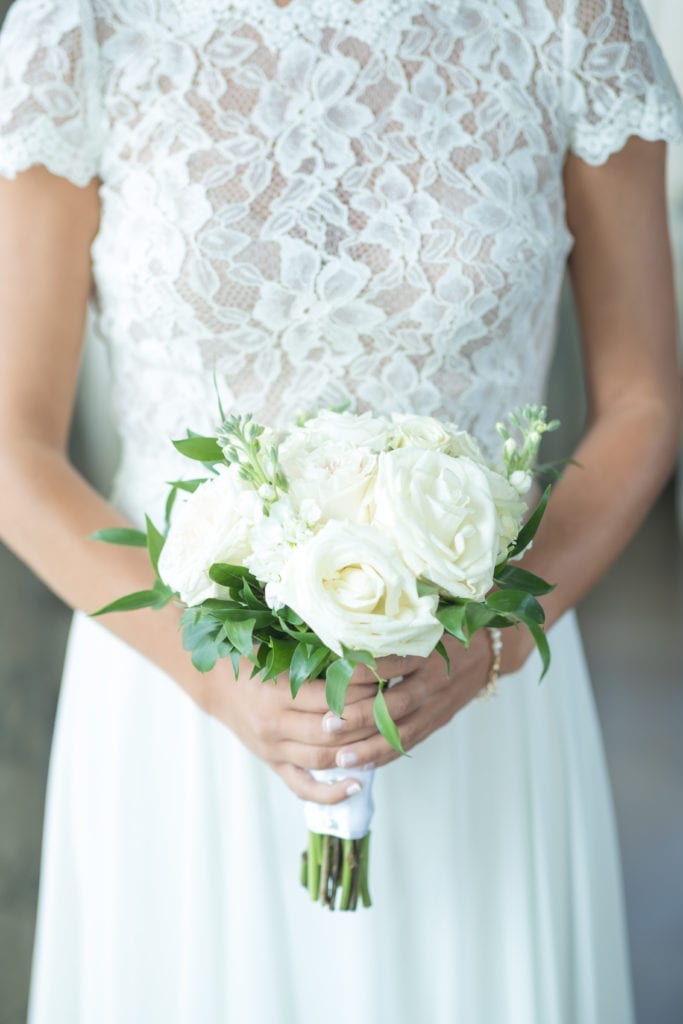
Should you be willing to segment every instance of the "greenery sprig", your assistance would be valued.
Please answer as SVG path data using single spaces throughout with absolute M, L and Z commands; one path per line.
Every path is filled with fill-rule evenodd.
M 288 491 L 288 479 L 279 461 L 277 446 L 273 443 L 264 443 L 267 437 L 266 428 L 254 421 L 251 414 L 229 416 L 224 418 L 217 432 L 217 442 L 228 465 L 237 465 L 240 476 L 254 487 L 262 500 L 267 515 L 269 507 Z
M 559 428 L 560 420 L 547 421 L 547 409 L 543 406 L 529 404 L 512 411 L 507 418 L 509 426 L 504 422 L 496 423 L 496 430 L 504 442 L 503 456 L 506 473 L 509 479 L 515 473 L 529 474 L 533 472 L 543 435 Z M 517 440 L 510 432 L 509 427 L 520 436 Z

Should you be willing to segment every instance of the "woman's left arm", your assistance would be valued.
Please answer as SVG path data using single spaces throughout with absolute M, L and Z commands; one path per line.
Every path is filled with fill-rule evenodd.
M 677 325 L 665 189 L 666 144 L 632 137 L 620 152 L 597 168 L 570 154 L 564 172 L 568 224 L 575 240 L 569 266 L 581 331 L 589 409 L 588 427 L 570 465 L 556 487 L 533 546 L 522 565 L 558 585 L 543 601 L 549 627 L 585 595 L 628 543 L 669 476 L 680 443 L 681 393 L 677 354 Z M 481 690 L 492 659 L 486 636 L 477 633 L 468 653 L 448 637 L 454 672 L 448 679 L 440 655 L 433 655 L 401 684 L 387 691 L 387 701 L 408 750 L 445 724 Z M 337 734 L 339 762 L 384 764 L 396 756 L 379 734 L 354 743 L 352 734 L 373 721 L 370 700 L 348 706 L 343 727 Z M 502 671 L 512 672 L 522 665 L 533 647 L 525 630 L 505 630 Z M 351 742 L 342 745 L 345 733 Z

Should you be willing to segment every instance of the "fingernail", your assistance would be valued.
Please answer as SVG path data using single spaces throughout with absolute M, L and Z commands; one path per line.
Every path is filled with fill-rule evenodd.
M 354 752 L 348 751 L 342 751 L 337 753 L 336 758 L 336 765 L 341 768 L 346 768 L 354 766 L 358 761 L 358 757 Z
M 324 732 L 331 733 L 337 732 L 343 728 L 344 723 L 342 719 L 332 712 L 327 712 L 324 716 L 322 722 Z
M 360 792 L 362 788 L 358 782 L 353 782 L 347 787 L 346 791 L 346 795 L 350 797 Z
M 368 762 L 362 766 L 362 769 L 367 771 L 375 769 L 376 766 L 374 762 Z

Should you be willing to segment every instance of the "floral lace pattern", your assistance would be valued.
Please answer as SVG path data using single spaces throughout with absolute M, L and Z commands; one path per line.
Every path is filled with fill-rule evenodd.
M 285 6 L 261 0 L 16 0 L 0 39 L 0 174 L 11 175 L 39 161 L 80 185 L 99 175 L 103 218 L 93 249 L 97 329 L 110 348 L 114 395 L 124 449 L 118 489 L 131 493 L 159 458 L 173 471 L 168 439 L 189 424 L 200 430 L 213 426 L 212 374 L 219 380 L 225 406 L 249 410 L 268 423 L 286 422 L 301 410 L 351 401 L 356 407 L 446 416 L 487 440 L 503 411 L 543 394 L 565 261 L 572 241 L 565 222 L 561 169 L 568 151 L 600 164 L 632 134 L 673 140 L 683 133 L 681 102 L 638 0 L 292 0 Z

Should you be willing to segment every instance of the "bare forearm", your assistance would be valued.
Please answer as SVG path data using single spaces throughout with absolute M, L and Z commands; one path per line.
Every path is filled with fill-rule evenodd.
M 543 600 L 548 627 L 585 595 L 629 542 L 670 474 L 678 444 L 678 419 L 675 393 L 672 402 L 653 401 L 620 405 L 600 416 L 588 430 L 574 456 L 577 465 L 570 465 L 555 488 L 545 516 L 531 550 L 523 559 L 523 566 L 557 584 L 556 589 Z
M 39 442 L 26 441 L 12 445 L 0 458 L 0 486 L 5 497 L 0 515 L 0 538 L 56 593 L 71 607 L 90 612 L 127 593 L 148 588 L 152 582 L 152 573 L 145 551 L 141 549 L 109 546 L 90 539 L 90 534 L 104 526 L 131 525 L 83 479 L 61 454 Z M 196 696 L 201 680 L 182 651 L 178 633 L 179 610 L 170 605 L 161 612 L 146 610 L 102 616 L 101 623 L 176 679 L 192 696 Z

